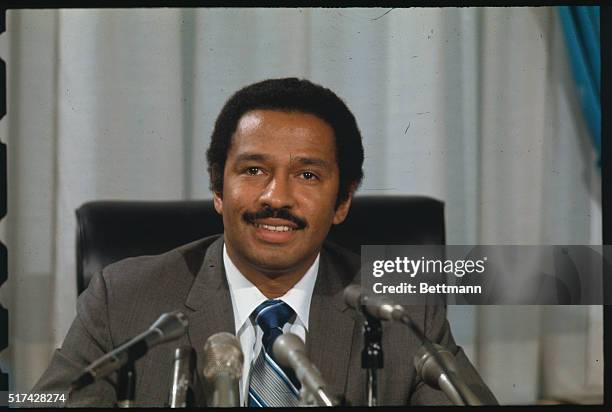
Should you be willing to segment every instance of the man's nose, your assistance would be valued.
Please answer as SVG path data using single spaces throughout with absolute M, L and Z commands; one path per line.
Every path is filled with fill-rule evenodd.
M 288 177 L 284 176 L 274 176 L 269 182 L 259 199 L 262 206 L 267 206 L 278 209 L 281 208 L 293 208 L 294 202 L 291 184 Z

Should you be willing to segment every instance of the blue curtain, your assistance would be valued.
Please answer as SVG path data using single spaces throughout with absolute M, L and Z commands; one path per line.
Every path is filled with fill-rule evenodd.
M 567 47 L 569 57 L 584 115 L 594 147 L 599 157 L 599 166 L 601 166 L 601 105 L 600 100 L 601 78 L 601 64 L 599 35 L 600 31 L 600 6 L 560 6 L 558 9 Z

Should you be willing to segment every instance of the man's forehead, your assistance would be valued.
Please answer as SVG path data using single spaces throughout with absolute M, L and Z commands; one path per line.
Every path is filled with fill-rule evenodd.
M 243 132 L 247 131 L 252 130 L 260 126 L 263 121 L 263 117 L 261 111 L 249 111 L 240 118 L 236 128 L 237 133 L 239 131 Z
M 254 110 L 246 113 L 242 116 L 232 137 L 230 152 L 236 155 L 244 153 L 282 153 L 286 155 L 311 157 L 315 154 L 319 157 L 326 158 L 330 157 L 335 158 L 335 139 L 333 130 L 328 123 L 314 115 L 300 112 L 294 112 L 271 110 Z
M 308 122 L 308 127 L 316 127 L 328 129 L 333 135 L 333 130 L 330 124 L 325 120 L 314 114 L 297 110 L 267 109 L 254 109 L 244 113 L 239 120 L 236 127 L 236 132 L 248 132 L 265 126 L 269 124 L 274 124 L 283 123 L 285 127 L 297 128 L 304 127 Z

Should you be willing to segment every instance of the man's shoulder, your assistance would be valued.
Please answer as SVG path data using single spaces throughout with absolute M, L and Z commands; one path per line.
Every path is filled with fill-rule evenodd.
M 139 331 L 146 329 L 162 313 L 183 309 L 188 295 L 197 277 L 209 273 L 201 271 L 208 251 L 220 253 L 221 248 L 210 249 L 214 245 L 218 246 L 222 240 L 220 234 L 192 242 L 158 255 L 131 257 L 106 266 L 101 273 L 94 275 L 87 290 L 80 296 L 77 310 L 80 317 L 89 321 L 99 311 L 105 312 L 106 322 L 114 342 L 124 341 Z
M 132 257 L 113 263 L 105 267 L 102 272 L 102 277 L 110 299 L 122 301 L 134 296 L 154 298 L 160 295 L 168 296 L 173 293 L 182 296 L 186 294 L 200 271 L 207 252 L 214 243 L 220 240 L 221 235 L 215 235 L 194 241 L 158 255 L 152 255 Z
M 194 259 L 202 259 L 208 247 L 216 241 L 223 235 L 220 234 L 210 236 L 195 240 L 189 243 L 181 245 L 168 251 L 154 255 L 145 255 L 126 258 L 108 265 L 104 270 L 112 270 L 133 265 L 147 264 L 152 265 L 161 264 L 181 258 Z

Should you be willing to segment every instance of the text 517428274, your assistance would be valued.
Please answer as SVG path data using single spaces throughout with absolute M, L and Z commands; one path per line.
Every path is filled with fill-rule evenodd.
M 40 404 L 40 406 L 47 406 L 52 407 L 63 406 L 68 398 L 67 393 L 59 392 L 40 392 L 20 393 L 4 392 L 2 406 L 9 406 L 16 407 L 35 404 Z

